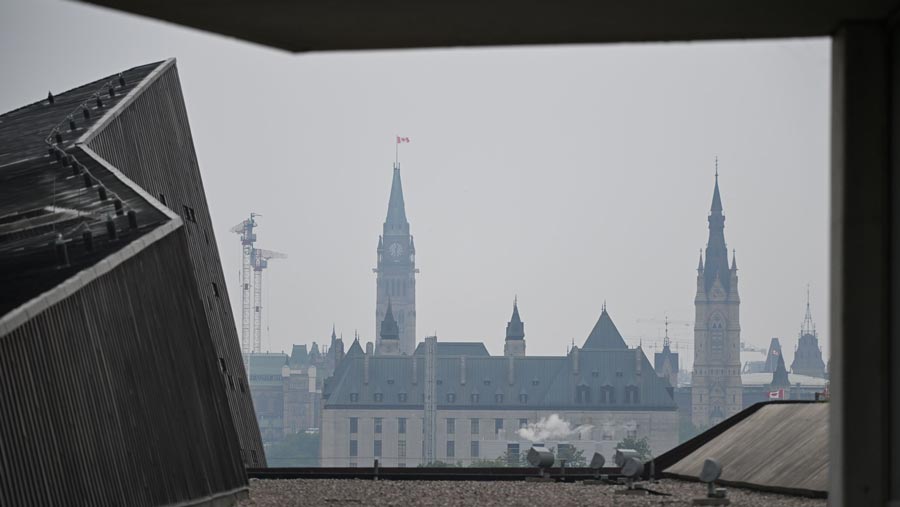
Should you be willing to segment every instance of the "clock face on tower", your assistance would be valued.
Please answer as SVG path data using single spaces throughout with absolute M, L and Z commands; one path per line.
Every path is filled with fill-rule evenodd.
M 402 255 L 403 251 L 403 247 L 400 243 L 396 242 L 390 245 L 388 249 L 391 256 L 396 260 Z

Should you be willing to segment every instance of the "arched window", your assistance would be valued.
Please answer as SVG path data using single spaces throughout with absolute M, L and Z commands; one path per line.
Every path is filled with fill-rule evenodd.
M 630 385 L 625 387 L 625 403 L 629 403 L 634 404 L 640 403 L 640 392 L 638 386 Z

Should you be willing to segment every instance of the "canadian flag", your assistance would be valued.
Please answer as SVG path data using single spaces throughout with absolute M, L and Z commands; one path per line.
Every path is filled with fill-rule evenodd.
M 779 389 L 775 391 L 770 391 L 768 394 L 768 398 L 771 400 L 781 400 L 785 399 L 784 394 L 784 389 Z
M 397 136 L 396 138 L 396 142 L 397 144 L 404 143 L 409 143 L 410 141 L 409 137 L 403 137 Z

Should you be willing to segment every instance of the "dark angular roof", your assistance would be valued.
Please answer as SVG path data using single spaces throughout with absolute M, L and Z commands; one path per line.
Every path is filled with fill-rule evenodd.
M 74 143 L 160 64 L 150 64 L 123 72 L 125 86 L 120 84 L 116 75 L 55 95 L 52 104 L 45 99 L 0 116 L 0 287 L 0 317 L 8 312 L 112 254 L 174 217 L 148 200 L 141 189 Z M 66 246 L 68 265 L 60 261 L 53 245 L 58 236 Z M 111 220 L 117 233 L 115 240 L 107 236 L 107 219 Z M 103 107 L 99 109 L 92 97 L 101 90 Z M 127 214 L 134 211 L 138 226 L 132 228 Z M 83 236 L 89 231 L 93 247 L 89 250 Z M 76 129 L 71 132 L 68 118 L 71 113 Z M 82 104 L 90 111 L 89 118 L 84 117 Z M 60 143 L 53 133 L 58 126 L 61 138 Z M 109 85 L 114 86 L 114 97 L 109 97 Z M 117 201 L 121 206 L 121 213 L 116 212 Z
M 718 182 L 718 174 L 716 174 L 714 190 L 710 213 L 708 218 L 709 226 L 709 235 L 706 253 L 706 261 L 703 271 L 705 291 L 709 291 L 718 279 L 725 291 L 730 290 L 731 282 L 731 273 L 728 263 L 728 254 L 724 236 L 724 217 Z
M 479 357 L 489 357 L 490 355 L 483 343 L 477 342 L 436 342 L 436 356 L 454 356 Z M 415 348 L 414 355 L 425 355 L 425 345 L 423 341 Z
M 604 306 L 599 318 L 584 344 L 582 348 L 585 350 L 628 349 L 628 346 L 612 321 Z
M 779 339 L 777 337 L 773 337 L 770 342 L 770 346 L 767 352 L 764 370 L 762 371 L 770 373 L 775 372 L 777 368 L 779 358 L 782 358 L 782 350 Z

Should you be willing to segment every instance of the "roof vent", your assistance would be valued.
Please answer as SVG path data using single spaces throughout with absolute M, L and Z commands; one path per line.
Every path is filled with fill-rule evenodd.
M 115 225 L 112 216 L 107 215 L 106 226 L 107 234 L 110 240 L 114 240 L 117 239 L 117 233 Z
M 61 134 L 58 130 L 56 130 L 54 136 L 57 144 L 64 142 Z
M 85 173 L 83 178 L 85 187 L 88 188 L 92 188 L 93 184 L 93 180 L 89 174 Z
M 47 100 L 49 105 L 50 105 L 54 104 L 55 100 L 54 96 L 53 96 L 52 92 L 48 91 L 48 93 Z
M 118 82 L 121 87 L 125 87 L 126 83 L 125 79 L 122 73 L 119 73 L 118 76 Z
M 67 267 L 69 264 L 69 258 L 67 249 L 67 245 L 63 239 L 61 234 L 57 234 L 54 243 L 54 248 L 56 252 L 57 260 L 61 267 Z
M 103 104 L 101 97 L 99 95 L 96 95 L 96 105 L 97 109 L 100 109 L 104 107 Z
M 87 107 L 83 107 L 82 109 L 82 113 L 85 120 L 89 120 L 91 117 L 90 109 Z
M 130 228 L 133 229 L 137 229 L 138 225 L 136 213 L 134 210 L 129 210 L 127 214 Z
M 92 252 L 94 249 L 93 239 L 93 235 L 91 230 L 87 230 L 83 232 L 82 237 L 85 247 L 88 252 Z
M 116 214 L 116 215 L 120 216 L 124 214 L 123 209 L 122 201 L 118 198 L 114 200 L 114 206 Z
M 69 130 L 74 132 L 77 128 L 76 124 L 72 115 L 69 115 L 67 119 L 68 119 Z
M 108 93 L 110 98 L 114 98 L 115 96 L 115 90 L 113 85 L 111 83 L 108 88 Z
M 102 185 L 98 187 L 98 195 L 100 200 L 105 202 L 108 198 L 107 192 L 105 188 Z

